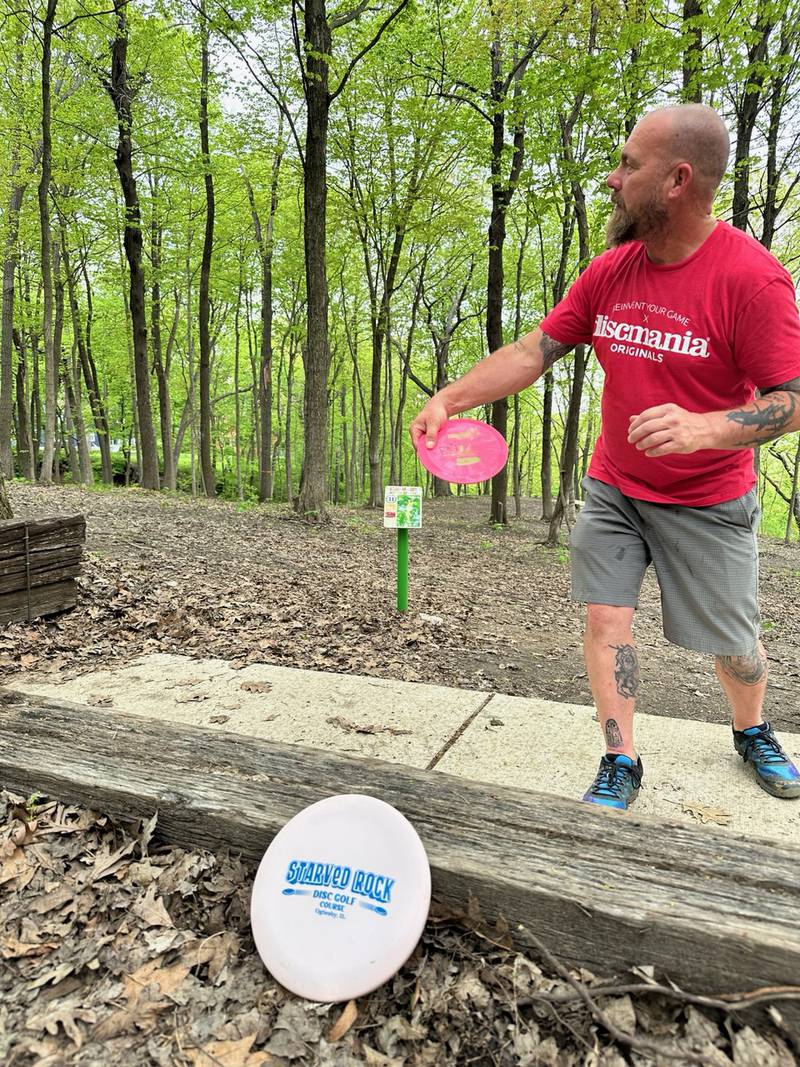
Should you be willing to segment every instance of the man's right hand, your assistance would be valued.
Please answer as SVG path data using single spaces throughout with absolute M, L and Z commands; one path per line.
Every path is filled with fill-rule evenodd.
M 417 450 L 420 438 L 425 437 L 425 447 L 430 448 L 434 447 L 439 432 L 441 428 L 449 418 L 449 411 L 443 400 L 436 393 L 426 404 L 410 424 L 409 431 L 415 450 Z

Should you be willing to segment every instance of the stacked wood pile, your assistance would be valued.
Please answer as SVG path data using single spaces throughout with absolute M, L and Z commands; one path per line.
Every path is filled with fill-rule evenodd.
M 55 518 L 29 522 L 20 521 L 0 522 L 0 625 L 19 620 L 28 620 L 74 607 L 77 601 L 77 582 L 85 539 L 85 516 L 77 515 L 65 518 Z

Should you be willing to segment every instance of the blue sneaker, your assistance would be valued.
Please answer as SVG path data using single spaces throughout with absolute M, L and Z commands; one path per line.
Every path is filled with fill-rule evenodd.
M 734 746 L 746 763 L 750 761 L 755 773 L 756 781 L 766 791 L 776 797 L 787 799 L 800 797 L 800 772 L 786 754 L 775 736 L 770 723 L 765 722 L 757 726 L 741 731 L 733 730 Z
M 642 761 L 638 756 L 635 763 L 630 757 L 620 754 L 606 754 L 601 759 L 597 775 L 589 789 L 584 795 L 582 801 L 616 809 L 625 810 L 634 802 L 638 794 L 643 773 Z

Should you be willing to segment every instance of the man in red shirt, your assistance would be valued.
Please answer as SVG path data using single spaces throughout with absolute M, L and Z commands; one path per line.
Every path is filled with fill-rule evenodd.
M 570 540 L 573 599 L 587 603 L 584 657 L 607 751 L 584 801 L 625 810 L 638 794 L 643 769 L 633 743 L 633 715 L 640 679 L 632 623 L 645 570 L 653 562 L 661 590 L 665 636 L 676 645 L 716 655 L 716 672 L 731 707 L 734 745 L 766 791 L 781 798 L 800 798 L 800 775 L 762 716 L 768 664 L 759 638 L 757 532 L 759 515 L 752 447 L 800 428 L 800 325 L 792 280 L 780 263 L 754 239 L 712 216 L 713 197 L 727 166 L 730 142 L 724 124 L 713 109 L 695 103 L 652 111 L 638 123 L 622 150 L 620 163 L 608 177 L 614 209 L 607 228 L 608 250 L 590 263 L 561 302 L 532 333 L 498 350 L 432 397 L 410 425 L 414 445 L 423 435 L 429 448 L 448 417 L 524 389 L 578 343 L 591 343 L 604 370 L 601 431 L 584 486 L 585 503 Z

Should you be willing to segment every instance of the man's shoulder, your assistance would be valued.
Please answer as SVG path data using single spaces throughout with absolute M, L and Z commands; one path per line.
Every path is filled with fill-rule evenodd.
M 585 280 L 595 282 L 602 279 L 612 278 L 617 275 L 622 267 L 643 254 L 643 245 L 641 241 L 635 240 L 607 249 L 592 258 L 583 273 L 586 277 Z
M 715 229 L 715 239 L 714 251 L 718 261 L 725 264 L 728 272 L 752 284 L 764 284 L 778 278 L 785 279 L 789 277 L 788 271 L 772 253 L 753 237 L 723 220 L 719 220 Z

